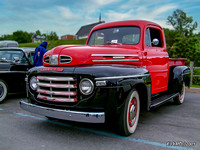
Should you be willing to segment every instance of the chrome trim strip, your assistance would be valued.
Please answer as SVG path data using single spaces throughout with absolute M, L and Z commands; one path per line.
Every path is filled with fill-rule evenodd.
M 40 80 L 54 81 L 76 81 L 76 79 L 72 77 L 47 77 L 41 76 L 37 76 L 37 79 Z
M 92 62 L 128 62 L 135 61 L 133 62 L 138 61 L 140 60 L 138 59 L 112 59 L 110 60 L 92 60 Z
M 123 76 L 119 76 L 107 77 L 103 77 L 95 78 L 96 82 L 98 80 L 104 80 L 111 79 L 115 79 L 128 78 L 134 78 L 141 77 L 150 76 L 150 74 L 146 74 L 144 75 L 133 75 Z
M 49 56 L 45 56 L 47 57 L 44 57 L 43 61 L 45 64 L 49 64 L 50 63 L 50 57 Z M 49 62 L 47 62 L 44 60 L 48 57 L 49 61 Z
M 25 110 L 27 111 L 41 115 L 50 117 L 55 118 L 66 120 L 82 122 L 93 123 L 104 123 L 105 121 L 105 113 L 103 112 L 85 112 L 77 111 L 65 110 L 57 109 L 46 107 L 44 107 L 40 106 L 25 102 L 26 101 L 20 100 L 20 107 Z
M 77 99 L 75 98 L 62 98 L 52 97 L 44 96 L 39 94 L 37 97 L 39 99 L 48 100 L 49 101 L 62 102 L 77 102 Z
M 60 88 L 76 88 L 76 85 L 70 84 L 53 84 L 49 83 L 51 84 L 47 83 L 38 83 L 36 84 L 42 87 L 47 87 Z
M 67 64 L 72 62 L 72 57 L 67 55 L 60 55 L 60 64 Z M 71 60 L 69 62 L 61 63 L 61 57 L 66 57 L 65 56 L 70 58 L 68 59 L 65 58 L 65 60 Z
M 126 57 L 124 56 L 114 56 L 111 58 L 116 59 L 124 59 Z
M 97 56 L 110 57 L 127 57 L 125 56 L 129 57 L 127 56 L 134 57 L 138 57 L 138 55 L 134 55 L 124 54 L 91 54 L 91 56 Z
M 39 89 L 37 89 L 38 94 L 39 93 L 42 93 L 52 95 L 56 95 L 69 96 L 73 96 L 78 94 L 75 92 L 59 91 L 51 91 Z

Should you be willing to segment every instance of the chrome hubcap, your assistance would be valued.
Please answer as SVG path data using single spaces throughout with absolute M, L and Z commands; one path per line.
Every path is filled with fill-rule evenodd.
M 134 125 L 137 111 L 137 110 L 136 106 L 137 108 L 136 104 L 137 106 L 136 98 L 133 98 L 130 105 L 129 110 L 129 126 L 132 127 Z
M 130 111 L 130 120 L 134 120 L 136 112 L 135 111 L 135 105 L 132 105 Z

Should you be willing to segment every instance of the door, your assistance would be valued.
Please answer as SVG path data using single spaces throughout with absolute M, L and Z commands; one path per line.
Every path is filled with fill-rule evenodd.
M 146 53 L 146 67 L 149 72 L 150 72 L 151 76 L 152 85 L 151 89 L 151 93 L 153 94 L 162 92 L 167 90 L 168 86 L 168 80 L 169 72 L 168 74 L 169 64 L 168 66 L 169 57 L 167 52 L 165 43 L 164 36 L 162 33 L 162 29 L 160 29 L 159 27 L 151 26 L 150 26 L 145 29 L 145 35 L 144 50 Z M 159 42 L 157 43 L 153 42 L 156 38 Z

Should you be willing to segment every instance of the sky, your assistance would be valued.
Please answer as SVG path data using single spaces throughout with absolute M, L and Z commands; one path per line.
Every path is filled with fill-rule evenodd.
M 0 36 L 7 34 L 11 34 L 16 31 L 20 30 L 28 32 L 33 32 L 39 30 L 43 33 L 49 34 L 51 31 L 56 32 L 58 36 L 69 34 L 75 35 L 81 26 L 97 22 L 99 21 L 99 15 L 101 12 L 101 17 L 103 21 L 107 22 L 127 20 L 147 20 L 152 21 L 157 23 L 163 27 L 173 29 L 171 25 L 167 23 L 167 17 L 171 15 L 176 9 L 180 9 L 184 11 L 188 16 L 192 16 L 194 20 L 198 22 L 198 29 L 194 32 L 200 32 L 200 0 L 134 0 L 0 0 Z

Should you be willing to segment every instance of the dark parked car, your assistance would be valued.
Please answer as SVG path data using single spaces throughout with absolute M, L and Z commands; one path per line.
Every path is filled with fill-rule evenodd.
M 2 103 L 5 99 L 8 93 L 25 92 L 25 78 L 27 70 L 33 67 L 33 62 L 34 48 L 29 48 L 11 47 L 3 47 L 5 48 L 0 48 L 0 103 Z

